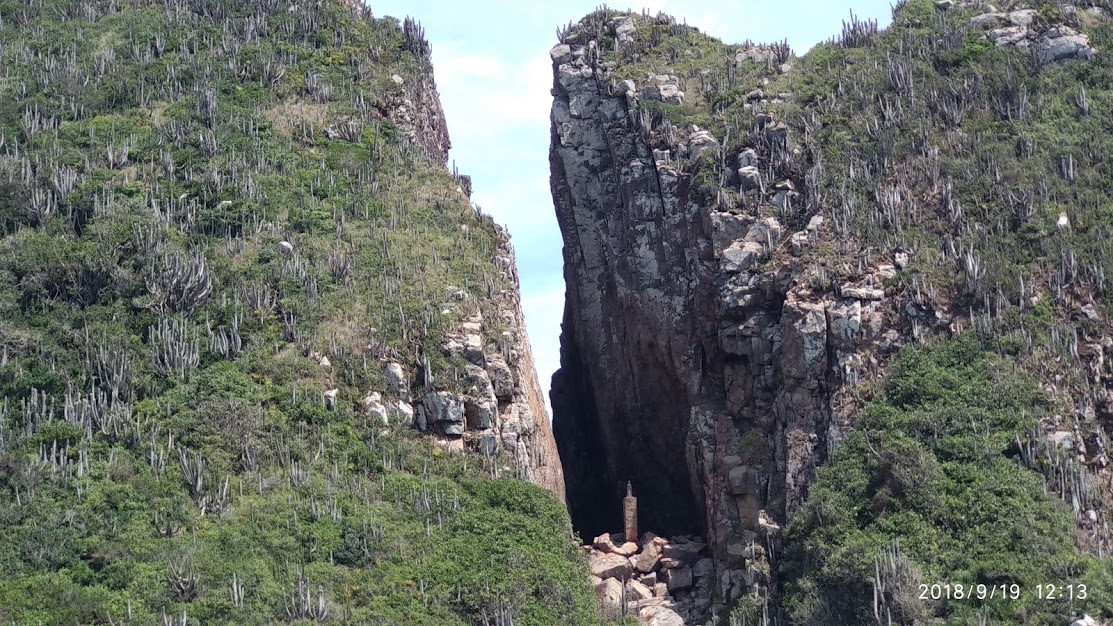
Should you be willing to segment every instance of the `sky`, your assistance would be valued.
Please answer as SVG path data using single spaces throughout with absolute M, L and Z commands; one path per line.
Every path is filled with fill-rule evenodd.
M 421 23 L 431 47 L 434 72 L 452 143 L 450 157 L 461 173 L 473 176 L 473 202 L 509 229 L 516 254 L 523 308 L 538 374 L 548 402 L 549 379 L 559 366 L 559 338 L 564 296 L 562 245 L 549 187 L 549 114 L 551 103 L 552 70 L 548 52 L 556 43 L 556 28 L 583 17 L 600 6 L 598 0 L 558 0 L 550 3 L 507 0 L 366 0 L 375 16 L 413 17 Z M 889 0 L 642 0 L 638 3 L 608 3 L 611 9 L 663 11 L 727 43 L 788 41 L 797 55 L 838 34 L 852 10 L 859 19 L 877 19 L 883 28 L 892 20 Z

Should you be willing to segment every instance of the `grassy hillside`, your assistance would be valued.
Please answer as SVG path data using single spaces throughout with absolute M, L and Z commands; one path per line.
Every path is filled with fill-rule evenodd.
M 267 624 L 306 621 L 364 624 L 595 624 L 585 565 L 572 545 L 566 512 L 549 494 L 512 478 L 493 479 L 502 460 L 443 454 L 392 412 L 386 425 L 362 413 L 362 398 L 372 391 L 387 394 L 383 363 L 403 363 L 415 394 L 455 388 L 464 363 L 441 352 L 443 334 L 476 310 L 497 321 L 490 295 L 509 287 L 494 259 L 505 238 L 489 219 L 477 214 L 439 159 L 409 142 L 399 120 L 414 86 L 430 74 L 427 45 L 417 25 L 372 17 L 338 2 L 191 0 L 3 0 L 0 11 L 0 621 L 6 624 Z M 325 390 L 335 390 L 335 406 L 326 406 Z
M 1113 150 L 1113 25 L 1108 3 L 994 2 L 1004 11 L 1030 7 L 1032 40 L 1063 25 L 1088 35 L 1094 54 L 1091 60 L 1049 64 L 1017 46 L 997 46 L 972 19 L 987 10 L 978 3 L 897 2 L 891 29 L 851 19 L 840 36 L 797 59 L 786 46 L 728 45 L 662 16 L 637 16 L 633 36 L 618 40 L 611 11 L 598 11 L 567 32 L 590 33 L 599 46 L 588 54 L 616 82 L 675 85 L 684 98 L 641 99 L 639 121 L 658 156 L 680 172 L 689 198 L 706 208 L 777 218 L 788 233 L 801 232 L 806 244 L 793 249 L 789 241 L 763 257 L 765 270 L 786 272 L 820 295 L 867 278 L 878 263 L 890 263 L 891 277 L 876 287 L 895 308 L 892 325 L 910 342 L 933 333 L 918 315 L 940 313 L 943 338 L 925 347 L 907 346 L 884 382 L 864 380 L 853 393 L 865 409 L 785 531 L 786 554 L 778 555 L 779 603 L 793 625 L 874 623 L 876 587 L 880 617 L 903 625 L 937 618 L 945 623 L 1057 624 L 1076 612 L 1111 616 L 1109 564 L 1090 555 L 1108 553 L 1109 477 L 1104 454 L 1112 416 L 1108 354 L 1110 295 L 1105 282 L 1113 263 L 1107 248 L 1113 229 L 1113 174 L 1107 157 Z M 1021 598 L 1002 602 L 917 601 L 917 583 L 1020 584 Z M 1040 601 L 1035 585 L 1086 582 L 1091 593 L 1085 601 Z M 710 133 L 717 145 L 697 158 L 686 158 L 693 124 Z M 752 148 L 759 159 L 748 180 L 743 179 L 735 158 Z M 745 599 L 735 615 L 739 623 L 761 617 L 761 604 Z M 1044 438 L 1052 432 L 1074 433 L 1073 453 Z M 816 215 L 824 218 L 819 236 L 804 231 Z

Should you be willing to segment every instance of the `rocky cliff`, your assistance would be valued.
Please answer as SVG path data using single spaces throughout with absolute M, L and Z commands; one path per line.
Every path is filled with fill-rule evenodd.
M 477 310 L 476 297 L 458 288 L 451 288 L 442 312 L 459 314 L 465 320 L 455 331 L 447 333 L 440 348 L 446 356 L 463 360 L 465 369 L 459 391 L 427 391 L 417 406 L 415 422 L 420 431 L 433 433 L 439 445 L 449 450 L 474 453 L 493 459 L 506 452 L 504 471 L 543 487 L 563 502 L 565 498 L 564 477 L 536 371 L 522 311 L 514 253 L 507 234 L 500 227 L 498 231 L 500 244 L 495 259 L 499 277 L 509 287 L 496 291 L 495 282 L 488 282 L 488 292 L 481 297 L 494 306 L 489 319 Z M 456 369 L 453 376 L 459 380 L 460 372 Z
M 979 99 L 973 79 L 940 78 L 918 63 L 921 55 L 978 54 L 1014 60 L 1010 47 L 1023 48 L 1033 64 L 1014 70 L 1033 77 L 1094 56 L 1075 9 L 1055 16 L 1073 26 L 975 6 L 912 1 L 893 10 L 898 28 L 882 35 L 874 24 L 851 21 L 839 39 L 800 60 L 783 44 L 725 46 L 668 17 L 597 12 L 565 30 L 553 50 L 551 189 L 564 242 L 566 296 L 560 369 L 553 377 L 554 430 L 566 473 L 568 504 L 575 526 L 586 538 L 613 531 L 620 522 L 620 487 L 630 480 L 641 503 L 641 527 L 662 534 L 705 535 L 715 558 L 713 591 L 718 608 L 776 584 L 781 529 L 805 501 L 817 471 L 855 427 L 859 412 L 899 348 L 974 327 L 1003 334 L 1016 331 L 993 325 L 995 298 L 1029 306 L 1033 285 L 1022 277 L 1019 295 L 986 279 L 985 252 L 1009 247 L 977 226 L 946 224 L 945 212 L 973 199 L 974 177 L 965 164 L 986 158 L 955 128 L 979 106 L 1008 108 L 998 95 Z M 1105 375 L 1062 395 L 1087 396 L 1109 383 Z M 1061 314 L 1068 320 L 1078 300 L 1060 298 Z M 1013 20 L 1013 31 L 988 30 L 988 24 Z M 999 266 L 1035 262 L 994 256 Z M 1083 429 L 1102 440 L 1101 428 L 1092 420 Z M 902 144 L 899 128 L 917 140 Z
M 603 69 L 591 62 L 591 47 L 572 34 L 552 52 L 556 79 L 553 111 L 552 188 L 565 244 L 567 295 L 560 368 L 553 381 L 554 428 L 566 467 L 570 511 L 580 530 L 591 536 L 611 530 L 619 517 L 616 486 L 631 481 L 642 502 L 641 524 L 662 534 L 707 533 L 725 575 L 723 595 L 736 595 L 759 581 L 748 567 L 751 542 L 763 542 L 800 500 L 806 484 L 846 424 L 838 397 L 851 363 L 869 362 L 871 354 L 890 350 L 901 328 L 883 321 L 900 304 L 877 289 L 894 266 L 866 268 L 862 287 L 847 285 L 842 296 L 815 291 L 785 242 L 791 237 L 800 246 L 812 245 L 822 221 L 792 234 L 771 211 L 723 212 L 667 159 L 654 152 L 653 137 L 640 120 L 636 102 L 650 94 L 628 81 L 614 85 Z M 678 129 L 675 137 L 683 159 L 698 159 L 698 151 L 719 146 L 700 130 Z M 785 132 L 770 121 L 767 133 Z M 744 158 L 761 159 L 753 149 Z

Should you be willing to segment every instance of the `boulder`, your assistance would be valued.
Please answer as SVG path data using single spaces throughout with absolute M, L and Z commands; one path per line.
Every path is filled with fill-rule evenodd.
M 708 558 L 703 558 L 696 562 L 692 568 L 693 576 L 697 578 L 702 578 L 711 576 L 714 571 L 714 565 L 712 559 Z
M 678 105 L 683 104 L 685 95 L 679 88 L 679 80 L 676 76 L 664 75 L 650 74 L 649 79 L 649 84 L 643 88 L 640 96 L 643 100 L 652 101 L 657 101 L 669 104 Z
M 628 558 L 634 556 L 638 551 L 638 545 L 633 542 L 623 542 L 623 543 L 615 545 L 614 549 L 614 553 Z
M 1032 24 L 1038 13 L 1035 9 L 1022 9 L 1013 11 L 1008 14 L 1008 21 L 1015 26 L 1026 27 Z
M 635 81 L 627 79 L 627 80 L 618 81 L 613 87 L 610 93 L 615 96 L 626 96 L 632 94 L 636 95 L 637 89 Z
M 1034 54 L 1036 59 L 1041 65 L 1056 62 L 1064 62 L 1072 60 L 1092 60 L 1094 51 L 1090 46 L 1088 37 L 1067 26 L 1057 26 L 1046 31 L 1035 44 Z
M 288 255 L 293 253 L 294 247 L 290 242 L 286 241 L 280 241 L 278 244 L 279 251 L 284 254 Z
M 858 287 L 844 286 L 842 289 L 842 296 L 848 298 L 855 298 L 861 300 L 880 300 L 884 298 L 884 291 L 879 289 L 868 287 Z
M 388 418 L 387 409 L 382 403 L 381 393 L 373 392 L 363 398 L 362 402 L 365 415 L 374 421 L 381 423 L 385 425 L 389 423 Z
M 744 192 L 752 190 L 760 190 L 762 186 L 760 171 L 756 166 L 750 165 L 739 167 L 738 172 L 740 183 L 740 192 Z
M 568 44 L 559 44 L 550 49 L 550 56 L 555 65 L 559 65 L 569 63 L 572 57 L 571 48 Z
M 446 434 L 453 435 L 459 435 L 463 433 L 464 423 L 464 406 L 459 396 L 449 392 L 442 391 L 426 394 L 423 401 L 426 412 L 426 417 L 429 422 L 440 425 Z
M 706 130 L 698 130 L 689 137 L 689 156 L 693 161 L 698 160 L 704 153 L 714 154 L 718 154 L 720 146 L 719 142 Z
M 623 611 L 622 601 L 623 593 L 623 584 L 614 578 L 608 578 L 603 580 L 595 586 L 595 592 L 600 616 L 607 618 L 621 617 Z
M 514 381 L 512 371 L 500 355 L 488 360 L 487 367 L 487 373 L 494 393 L 497 398 L 501 400 L 509 400 L 513 398 L 514 392 Z
M 1046 436 L 1046 439 L 1056 447 L 1065 450 L 1071 450 L 1074 446 L 1073 434 L 1069 431 L 1056 431 Z
M 671 543 L 665 546 L 662 551 L 662 557 L 676 559 L 684 563 L 693 563 L 700 559 L 700 554 L 706 546 L 703 543 L 692 541 L 684 543 Z
M 988 28 L 1000 25 L 1008 21 L 1008 14 L 997 12 L 990 12 L 973 17 L 970 21 L 970 25 L 975 28 Z
M 745 236 L 745 241 L 774 246 L 780 242 L 782 234 L 782 228 L 778 220 L 773 217 L 768 217 L 757 220 L 749 228 Z
M 743 49 L 736 53 L 735 64 L 741 64 L 747 62 L 752 62 L 757 65 L 771 67 L 776 59 L 776 53 L 768 46 L 751 46 Z
M 620 17 L 615 25 L 614 30 L 615 36 L 619 44 L 624 44 L 633 42 L 635 38 L 637 29 L 633 18 L 629 16 Z
M 743 240 L 753 226 L 754 221 L 752 217 L 744 215 L 735 215 L 727 212 L 711 211 L 710 216 L 713 251 L 715 258 L 720 258 L 725 248 L 738 240 Z
M 405 424 L 413 424 L 415 414 L 413 406 L 403 400 L 399 400 L 396 405 L 395 410 L 398 416 L 399 422 Z
M 477 447 L 480 454 L 487 456 L 494 455 L 498 449 L 498 436 L 491 430 L 482 433 L 481 434 L 477 442 Z
M 470 364 L 483 365 L 485 357 L 482 347 L 482 336 L 474 332 L 463 336 L 462 355 Z
M 1012 46 L 1027 47 L 1027 39 L 1030 33 L 1027 27 L 1023 26 L 1008 26 L 994 29 L 988 32 L 988 37 L 994 41 L 996 47 Z
M 615 554 L 625 557 L 629 557 L 637 553 L 638 547 L 636 543 L 632 542 L 617 542 L 615 538 L 622 539 L 621 535 L 608 533 L 596 537 L 593 542 L 593 547 L 601 552 Z
M 644 626 L 685 626 L 685 622 L 679 614 L 669 608 L 661 606 L 655 606 L 642 609 L 639 613 L 639 617 L 640 623 Z
M 670 592 L 674 592 L 689 588 L 693 585 L 693 573 L 691 567 L 678 567 L 680 568 L 670 569 L 665 571 L 664 578 Z
M 684 561 L 676 558 L 668 557 L 662 557 L 659 561 L 659 567 L 663 570 L 673 569 L 681 567 L 684 565 Z
M 608 553 L 592 554 L 590 559 L 591 571 L 592 575 L 598 576 L 601 578 L 612 578 L 627 579 L 633 574 L 633 568 L 628 558 L 616 554 Z
M 636 570 L 643 573 L 648 573 L 654 571 L 658 566 L 663 548 L 667 545 L 667 541 L 662 538 L 654 536 L 649 542 L 644 542 L 642 552 L 636 556 Z
M 654 597 L 652 589 L 644 584 L 636 580 L 629 580 L 626 584 L 626 588 L 627 600 L 645 600 Z
M 323 395 L 328 410 L 333 411 L 336 409 L 336 405 L 339 391 L 339 389 L 331 389 L 325 391 Z
M 751 148 L 747 148 L 738 154 L 737 159 L 737 168 L 756 167 L 759 163 L 759 158 L 755 150 Z
M 721 270 L 727 272 L 741 272 L 750 270 L 759 263 L 764 254 L 764 248 L 760 243 L 744 241 L 736 241 L 727 247 L 723 252 L 721 263 Z
M 388 363 L 384 369 L 384 379 L 388 392 L 403 399 L 408 399 L 409 391 L 403 367 L 398 363 Z

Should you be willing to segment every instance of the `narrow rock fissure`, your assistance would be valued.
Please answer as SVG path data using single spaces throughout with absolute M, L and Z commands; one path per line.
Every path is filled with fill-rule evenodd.
M 687 406 L 683 399 L 672 397 L 679 384 L 659 368 L 647 365 L 639 367 L 636 362 L 649 363 L 645 355 L 635 351 L 630 364 L 625 366 L 629 388 L 615 391 L 630 393 L 636 388 L 658 391 L 652 402 L 635 401 L 633 411 L 621 407 L 603 410 L 598 407 L 589 364 L 585 363 L 575 335 L 574 321 L 566 316 L 563 335 L 561 368 L 553 378 L 551 399 L 554 413 L 554 433 L 565 470 L 568 506 L 575 531 L 586 540 L 615 530 L 622 522 L 621 502 L 628 481 L 641 499 L 638 515 L 639 526 L 664 536 L 702 534 L 704 530 L 703 509 L 693 491 L 685 454 Z M 625 414 L 622 419 L 613 419 L 616 412 Z M 606 413 L 611 419 L 600 419 Z

